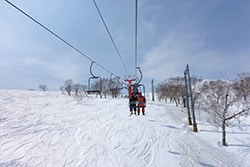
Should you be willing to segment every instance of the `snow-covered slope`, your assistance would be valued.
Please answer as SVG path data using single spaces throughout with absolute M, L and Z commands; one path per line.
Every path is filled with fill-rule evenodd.
M 217 144 L 220 140 L 220 132 L 214 127 L 205 122 L 198 122 L 199 133 L 194 133 L 191 127 L 187 125 L 186 110 L 182 108 L 176 108 L 175 105 L 157 102 L 148 101 L 146 111 L 147 116 L 137 116 L 133 115 L 129 118 L 128 103 L 128 99 L 119 98 L 117 99 L 106 98 L 84 97 L 80 105 L 74 98 L 64 95 L 59 92 L 47 92 L 4 90 L 0 90 L 0 167 L 24 166 L 31 167 L 37 166 L 46 167 L 83 167 L 87 166 L 96 167 L 169 167 L 179 166 L 181 167 L 202 166 L 210 167 L 215 166 L 240 166 L 247 167 L 250 163 L 250 149 L 249 124 L 245 123 L 244 132 L 237 129 L 229 129 L 228 139 L 233 143 L 228 147 L 223 147 Z

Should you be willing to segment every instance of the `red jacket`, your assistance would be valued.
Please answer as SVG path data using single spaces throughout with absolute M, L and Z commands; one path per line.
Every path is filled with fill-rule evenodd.
M 140 107 L 144 107 L 145 105 L 146 100 L 144 96 L 140 95 L 137 96 L 138 106 Z

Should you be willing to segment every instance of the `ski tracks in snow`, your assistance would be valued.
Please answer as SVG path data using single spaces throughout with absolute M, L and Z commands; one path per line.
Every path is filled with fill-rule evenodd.
M 152 111 L 166 110 L 164 111 L 152 116 L 154 119 L 148 118 L 150 122 L 158 122 L 158 128 L 155 127 L 154 129 L 159 129 L 162 134 L 158 136 L 156 144 L 161 147 L 156 148 L 157 152 L 160 156 L 159 157 L 155 156 L 154 161 L 158 162 L 156 166 L 209 166 L 237 166 L 235 158 L 230 154 L 221 151 L 217 149 L 197 136 L 197 133 L 191 132 L 191 127 L 185 124 L 186 112 L 173 112 L 175 106 L 166 106 L 159 103 L 158 106 L 156 105 L 151 106 L 151 108 L 156 108 Z M 161 129 L 165 128 L 165 130 Z
M 11 91 L 6 94 L 1 94 L 1 110 L 2 114 L 0 118 L 0 167 L 4 166 L 55 166 L 86 167 L 90 166 L 103 167 L 119 166 L 124 167 L 138 167 L 193 166 L 216 166 L 224 164 L 230 164 L 234 166 L 234 159 L 229 155 L 218 150 L 199 138 L 196 133 L 190 132 L 189 128 L 185 123 L 186 113 L 176 109 L 174 106 L 149 101 L 146 110 L 146 116 L 129 116 L 128 99 L 103 99 L 91 97 L 85 97 L 82 104 L 78 104 L 73 98 L 58 93 L 30 92 Z M 17 108 L 13 111 L 13 105 Z
M 165 162 L 164 158 L 159 156 L 159 150 L 161 150 L 164 142 L 164 136 L 162 133 L 162 129 L 155 130 L 154 126 L 150 126 L 151 122 L 147 120 L 146 116 L 134 116 L 128 117 L 129 113 L 126 99 L 95 99 L 96 103 L 102 103 L 102 105 L 94 106 L 91 105 L 84 109 L 84 113 L 81 117 L 81 121 L 78 122 L 78 126 L 74 136 L 76 142 L 81 151 L 79 161 L 77 166 L 99 166 L 123 166 L 127 167 L 134 166 L 142 167 L 149 166 L 160 166 L 161 161 Z M 157 143 L 161 138 L 162 144 Z
M 73 152 L 78 149 L 71 145 L 69 145 L 71 136 L 69 127 L 67 127 L 68 123 L 64 122 L 69 115 L 69 111 L 65 112 L 66 119 L 64 117 L 54 117 L 58 114 L 61 114 L 57 105 L 65 105 L 69 102 L 68 98 L 62 98 L 59 93 L 49 94 L 43 92 L 19 91 L 12 91 L 1 95 L 1 97 L 5 97 L 3 101 L 1 101 L 1 115 L 6 119 L 0 123 L 0 138 L 1 150 L 0 159 L 0 166 L 64 166 L 66 163 L 69 151 L 73 150 Z M 59 96 L 61 100 L 58 100 Z M 67 107 L 64 111 L 68 109 Z

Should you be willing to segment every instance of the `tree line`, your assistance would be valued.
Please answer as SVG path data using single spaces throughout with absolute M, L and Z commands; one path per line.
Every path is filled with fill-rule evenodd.
M 232 120 L 237 120 L 240 122 L 241 118 L 249 116 L 250 110 L 250 73 L 242 73 L 238 74 L 236 78 L 232 80 L 202 80 L 201 77 L 195 76 L 191 76 L 192 90 L 194 101 L 195 107 L 199 109 L 208 113 L 212 120 L 215 124 L 220 126 L 222 130 L 222 145 L 226 146 L 226 127 L 232 124 Z M 184 77 L 172 77 L 165 80 L 156 86 L 156 91 L 159 101 L 167 101 L 175 103 L 177 107 L 180 105 L 186 106 L 185 84 Z
M 170 104 L 172 102 L 176 104 L 177 107 L 182 104 L 185 108 L 186 106 L 185 88 L 185 84 L 184 77 L 170 77 L 157 85 L 155 89 L 156 89 L 157 97 L 159 101 L 163 101 L 167 102 L 169 100 Z M 198 91 L 196 91 L 197 85 L 202 81 L 201 77 L 196 76 L 192 76 L 191 79 L 191 81 L 193 89 L 194 101 L 196 98 L 197 95 L 198 97 Z
M 101 79 L 101 84 L 97 81 L 94 82 L 89 85 L 74 84 L 73 80 L 71 79 L 66 80 L 64 85 L 60 87 L 60 90 L 64 93 L 66 92 L 69 96 L 73 95 L 75 96 L 79 95 L 83 93 L 88 94 L 86 93 L 90 90 L 87 89 L 94 90 L 100 90 L 100 93 L 104 95 L 106 97 L 107 95 L 111 95 L 114 98 L 118 97 L 121 93 L 122 88 L 123 90 L 123 84 L 120 77 L 114 77 L 113 79 L 107 78 L 105 78 Z

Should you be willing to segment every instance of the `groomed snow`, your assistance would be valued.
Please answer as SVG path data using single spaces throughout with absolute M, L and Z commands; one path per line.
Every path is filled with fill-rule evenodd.
M 231 128 L 227 128 L 227 137 L 228 147 L 220 146 L 221 136 L 220 130 L 207 122 L 207 115 L 197 111 L 198 126 L 199 132 L 196 133 L 192 131 L 192 126 L 187 126 L 187 118 L 186 109 L 181 107 L 177 108 L 174 104 L 154 102 L 147 100 L 146 116 L 137 116 L 133 115 L 129 118 L 128 99 L 121 98 L 113 99 L 109 97 L 105 98 L 88 97 L 84 97 L 81 104 L 78 104 L 75 98 L 55 92 L 21 91 L 17 90 L 0 90 L 0 167 L 69 167 L 176 167 L 174 166 L 185 167 L 201 166 L 206 167 L 240 167 L 238 166 L 247 167 L 250 163 L 250 123 L 249 119 L 242 123 L 242 129 L 235 127 Z

